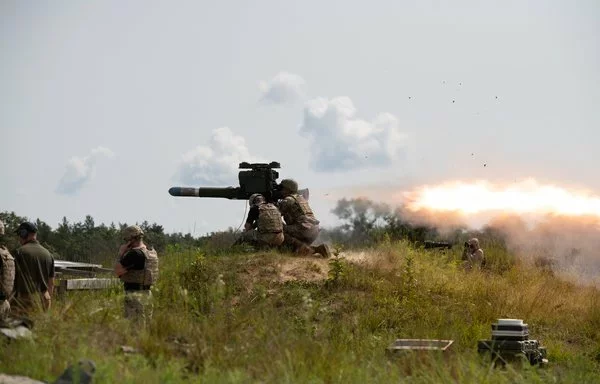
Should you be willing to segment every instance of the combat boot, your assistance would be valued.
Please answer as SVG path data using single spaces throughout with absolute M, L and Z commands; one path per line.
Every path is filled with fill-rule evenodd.
M 296 253 L 301 256 L 310 256 L 314 254 L 315 253 L 313 247 L 309 246 L 305 244 L 303 244 L 297 248 Z
M 320 244 L 320 245 L 313 247 L 314 253 L 316 253 L 320 255 L 325 258 L 329 258 L 332 257 L 331 247 L 327 244 Z

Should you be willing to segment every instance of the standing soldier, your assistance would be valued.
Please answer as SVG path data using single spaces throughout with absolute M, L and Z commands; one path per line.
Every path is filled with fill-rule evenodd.
M 327 257 L 331 257 L 331 252 L 328 246 L 324 244 L 314 247 L 311 246 L 318 236 L 320 231 L 319 222 L 315 217 L 308 203 L 304 197 L 298 193 L 298 186 L 297 182 L 291 179 L 283 179 L 280 184 L 282 197 L 278 204 L 279 208 L 285 222 L 284 228 L 285 244 L 290 246 L 298 253 L 304 255 L 318 253 L 322 256 Z
M 263 195 L 259 194 L 252 194 L 249 199 L 250 208 L 245 225 L 245 230 L 242 235 L 241 242 L 245 241 L 259 247 L 277 247 L 281 245 L 284 240 L 282 216 L 278 208 L 273 203 L 267 203 Z
M 128 318 L 146 323 L 151 319 L 153 310 L 151 287 L 156 283 L 159 273 L 159 262 L 157 253 L 152 247 L 148 248 L 143 241 L 144 232 L 139 226 L 135 225 L 126 228 L 121 232 L 125 243 L 119 248 L 119 259 L 115 266 L 115 272 L 124 284 L 125 295 L 124 304 L 124 317 Z
M 15 273 L 15 268 L 14 259 L 2 242 L 5 231 L 4 223 L 0 219 L 0 321 L 9 315 L 10 309 L 9 301 L 13 292 Z
M 13 301 L 15 311 L 25 313 L 39 306 L 45 311 L 49 310 L 51 306 L 51 299 L 54 289 L 54 259 L 48 250 L 41 245 L 37 239 L 37 226 L 30 222 L 24 222 L 19 225 L 16 231 L 21 246 L 14 252 L 15 274 L 14 296 Z
M 465 269 L 473 269 L 473 267 L 480 269 L 485 262 L 483 250 L 479 247 L 479 240 L 476 238 L 472 238 L 465 243 L 465 247 L 463 251 L 462 259 L 464 263 Z

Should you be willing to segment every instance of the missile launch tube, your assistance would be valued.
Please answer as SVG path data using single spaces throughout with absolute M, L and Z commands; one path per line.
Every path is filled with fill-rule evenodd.
M 173 196 L 184 197 L 218 198 L 235 199 L 247 199 L 247 195 L 246 197 L 239 188 L 229 187 L 224 188 L 210 187 L 202 187 L 198 188 L 188 187 L 171 187 L 169 190 L 169 194 Z

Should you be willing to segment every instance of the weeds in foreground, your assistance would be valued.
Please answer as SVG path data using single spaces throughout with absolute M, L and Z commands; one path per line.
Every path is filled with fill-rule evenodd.
M 450 267 L 452 258 L 440 258 L 439 254 L 416 250 L 403 243 L 388 243 L 372 249 L 364 266 L 351 263 L 337 248 L 330 262 L 316 259 L 304 267 L 323 271 L 323 281 L 280 280 L 281 266 L 293 258 L 282 255 L 265 253 L 214 256 L 197 250 L 174 252 L 161 258 L 161 278 L 155 289 L 155 315 L 147 328 L 134 329 L 122 316 L 122 294 L 119 290 L 96 292 L 74 292 L 57 299 L 51 313 L 35 315 L 34 340 L 3 343 L 0 349 L 0 371 L 52 382 L 68 365 L 80 358 L 92 359 L 98 368 L 95 383 L 224 383 L 270 382 L 285 383 L 443 382 L 478 383 L 595 382 L 599 381 L 600 295 L 596 289 L 574 285 L 549 275 L 517 265 L 497 273 L 490 271 L 465 271 Z M 477 340 L 489 338 L 491 322 L 500 317 L 522 318 L 529 324 L 531 336 L 548 348 L 550 366 L 546 369 L 529 367 L 495 370 L 475 353 Z M 447 354 L 412 354 L 391 358 L 385 355 L 385 348 L 396 338 L 439 338 L 456 340 Z
M 329 269 L 328 276 L 325 284 L 329 287 L 334 287 L 338 286 L 344 274 L 345 267 L 343 257 L 341 256 L 342 246 L 340 245 L 335 245 L 334 247 L 333 256 L 329 262 Z

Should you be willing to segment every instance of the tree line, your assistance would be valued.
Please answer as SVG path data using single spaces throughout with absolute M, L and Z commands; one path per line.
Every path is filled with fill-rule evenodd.
M 443 232 L 434 223 L 416 220 L 400 207 L 393 207 L 364 198 L 339 199 L 331 212 L 340 220 L 340 225 L 329 228 L 322 228 L 320 240 L 343 245 L 345 248 L 366 247 L 374 245 L 383 240 L 408 240 L 418 245 L 428 240 L 442 240 L 457 244 L 470 236 L 498 240 L 503 243 L 502 235 L 489 228 L 474 233 L 460 227 L 453 228 L 446 226 Z M 13 212 L 0 212 L 0 219 L 5 223 L 7 235 L 4 240 L 10 250 L 18 247 L 17 237 L 12 234 L 22 221 L 33 221 L 38 226 L 38 240 L 54 254 L 57 259 L 95 263 L 111 263 L 122 240 L 121 231 L 128 223 L 97 224 L 91 215 L 87 215 L 83 221 L 70 222 L 65 216 L 55 229 L 39 218 L 34 221 Z M 170 248 L 181 249 L 200 248 L 204 249 L 223 250 L 230 247 L 235 240 L 237 232 L 231 227 L 223 231 L 218 231 L 195 237 L 188 233 L 166 233 L 162 225 L 145 221 L 137 223 L 144 230 L 147 243 L 155 248 L 160 254 Z
M 92 216 L 87 215 L 83 221 L 77 222 L 69 222 L 65 216 L 55 229 L 45 222 L 39 219 L 33 220 L 18 215 L 14 212 L 0 212 L 0 219 L 4 222 L 6 234 L 3 241 L 9 249 L 14 249 L 19 246 L 17 237 L 13 233 L 20 223 L 24 221 L 31 221 L 37 225 L 38 229 L 37 237 L 41 244 L 52 252 L 56 259 L 92 263 L 110 263 L 114 258 L 120 244 L 122 244 L 121 230 L 131 224 L 126 223 L 96 224 Z M 191 234 L 175 233 L 165 233 L 163 226 L 156 223 L 143 222 L 137 224 L 145 231 L 145 241 L 159 252 L 163 252 L 170 246 L 200 247 L 206 242 L 207 236 L 194 238 Z

